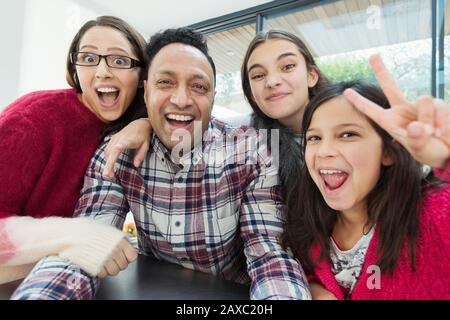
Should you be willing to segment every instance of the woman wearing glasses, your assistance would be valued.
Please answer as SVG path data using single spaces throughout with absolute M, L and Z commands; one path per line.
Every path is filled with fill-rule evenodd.
M 123 233 L 100 222 L 78 218 L 68 219 L 73 214 L 83 182 L 83 176 L 94 152 L 106 132 L 117 131 L 133 120 L 146 115 L 142 89 L 145 41 L 141 35 L 125 22 L 117 18 L 104 16 L 88 22 L 80 29 L 71 44 L 67 60 L 67 80 L 72 89 L 34 92 L 19 99 L 6 108 L 0 117 L 0 284 L 23 277 L 39 259 L 49 255 L 58 255 L 71 261 L 92 275 L 104 276 L 116 274 L 136 258 L 136 252 L 124 237 Z

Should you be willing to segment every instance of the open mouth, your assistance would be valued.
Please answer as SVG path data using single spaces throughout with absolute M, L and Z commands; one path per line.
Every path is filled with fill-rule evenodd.
M 327 169 L 323 169 L 319 170 L 319 172 L 324 182 L 326 188 L 330 191 L 336 191 L 343 186 L 346 181 L 347 181 L 349 174 L 343 171 L 339 170 L 330 169 L 326 170 Z
M 96 91 L 100 101 L 101 105 L 106 108 L 110 108 L 114 106 L 118 101 L 120 90 L 117 88 L 112 87 L 110 88 L 97 88 Z
M 166 115 L 166 119 L 170 125 L 176 128 L 186 128 L 191 125 L 192 121 L 193 122 L 195 117 L 188 115 L 187 115 L 167 114 L 169 115 Z

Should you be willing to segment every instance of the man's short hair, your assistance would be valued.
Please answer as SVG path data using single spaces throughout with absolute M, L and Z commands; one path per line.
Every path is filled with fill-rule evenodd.
M 184 27 L 182 28 L 166 29 L 165 31 L 159 32 L 155 34 L 150 38 L 149 42 L 146 47 L 145 51 L 147 56 L 148 62 L 148 68 L 149 68 L 154 58 L 161 49 L 169 44 L 178 43 L 189 45 L 194 47 L 201 51 L 205 56 L 209 62 L 212 68 L 214 77 L 214 83 L 216 83 L 216 70 L 214 62 L 212 58 L 209 54 L 206 37 L 201 33 L 189 28 Z

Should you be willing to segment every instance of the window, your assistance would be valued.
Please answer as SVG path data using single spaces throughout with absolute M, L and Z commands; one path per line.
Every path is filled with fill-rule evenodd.
M 439 20 L 437 25 L 438 29 L 441 24 L 444 24 L 444 50 L 443 54 L 444 56 L 441 62 L 444 68 L 443 75 L 443 80 L 444 84 L 443 87 L 444 94 L 443 96 L 446 101 L 450 101 L 450 1 L 446 1 L 444 15 L 445 13 L 445 22 Z M 438 87 L 440 83 L 438 79 Z M 438 70 L 438 72 L 443 72 Z M 439 73 L 438 78 L 439 80 Z M 439 58 L 438 61 L 439 64 Z M 439 28 L 438 31 L 439 33 Z
M 281 28 L 297 34 L 308 46 L 322 71 L 333 80 L 337 81 L 357 79 L 361 78 L 376 81 L 367 62 L 368 57 L 375 53 L 379 53 L 401 87 L 411 99 L 431 92 L 431 56 L 432 52 L 431 7 L 431 1 L 415 0 L 396 0 L 368 1 L 342 0 L 323 5 L 317 5 L 311 8 L 303 9 L 284 15 L 278 15 L 272 18 L 268 17 L 265 28 Z
M 191 26 L 208 34 L 209 44 L 219 72 L 217 104 L 231 110 L 243 113 L 251 112 L 240 91 L 239 71 L 247 45 L 258 30 L 273 28 L 283 29 L 296 33 L 310 49 L 320 67 L 333 80 L 347 80 L 363 78 L 376 82 L 366 58 L 375 53 L 381 54 L 388 68 L 393 74 L 401 88 L 405 91 L 408 98 L 413 99 L 425 94 L 430 94 L 450 100 L 450 18 L 450 1 L 442 0 L 349 0 L 327 1 L 299 0 L 279 0 L 199 23 Z M 439 34 L 442 27 L 443 35 Z
M 232 123 L 250 114 L 252 111 L 243 94 L 241 84 L 240 68 L 248 46 L 256 33 L 256 24 L 251 24 L 238 27 L 228 30 L 208 35 L 208 46 L 212 57 L 215 62 L 217 70 L 217 80 L 215 104 L 213 110 L 213 115 Z

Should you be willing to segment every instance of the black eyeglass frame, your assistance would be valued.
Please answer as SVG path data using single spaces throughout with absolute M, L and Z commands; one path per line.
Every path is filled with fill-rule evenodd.
M 99 65 L 102 59 L 105 59 L 106 64 L 111 68 L 118 69 L 131 69 L 137 67 L 143 67 L 143 63 L 137 60 L 127 56 L 119 55 L 101 55 L 90 52 L 72 52 L 70 55 L 70 59 L 72 64 L 78 66 L 91 67 L 95 67 Z M 130 59 L 131 63 L 130 67 L 123 68 L 112 66 L 109 65 L 108 60 L 107 58 L 111 56 Z M 76 56 L 79 54 L 88 54 L 99 57 L 97 64 L 93 65 L 78 64 L 76 61 Z

